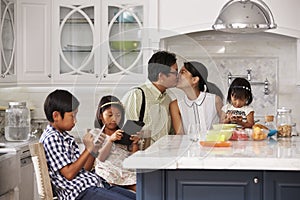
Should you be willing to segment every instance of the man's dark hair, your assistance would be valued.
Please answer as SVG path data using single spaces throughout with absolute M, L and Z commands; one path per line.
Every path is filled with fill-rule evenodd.
M 44 110 L 46 117 L 49 122 L 54 122 L 53 116 L 52 115 L 54 111 L 55 111 L 59 112 L 63 120 L 65 112 L 71 112 L 77 109 L 80 103 L 79 103 L 78 99 L 69 92 L 65 90 L 55 90 L 48 95 L 44 103 Z
M 170 71 L 170 67 L 176 63 L 176 55 L 172 53 L 165 51 L 159 51 L 155 53 L 154 53 L 148 62 L 148 78 L 151 82 L 159 80 L 158 79 L 159 72 L 160 73 L 168 74 Z

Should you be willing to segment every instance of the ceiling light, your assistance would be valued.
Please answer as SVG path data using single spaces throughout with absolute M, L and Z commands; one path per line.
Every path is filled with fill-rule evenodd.
M 250 33 L 261 32 L 269 29 L 273 29 L 278 26 L 275 24 L 273 16 L 269 8 L 263 1 L 259 0 L 231 0 L 225 4 L 220 13 L 217 19 L 212 27 L 216 30 L 221 31 L 235 33 Z

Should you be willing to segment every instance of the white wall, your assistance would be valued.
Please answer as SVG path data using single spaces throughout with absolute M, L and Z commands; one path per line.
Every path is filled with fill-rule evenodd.
M 46 118 L 43 111 L 43 104 L 45 99 L 48 94 L 56 89 L 65 89 L 69 91 L 75 95 L 80 101 L 79 112 L 77 118 L 78 121 L 72 132 L 76 136 L 80 133 L 80 137 L 87 128 L 93 128 L 94 118 L 96 109 L 100 99 L 102 96 L 111 94 L 121 98 L 125 92 L 129 90 L 131 86 L 115 86 L 99 88 L 91 85 L 86 86 L 73 85 L 69 87 L 60 86 L 56 87 L 20 87 L 0 88 L 0 106 L 7 107 L 9 101 L 26 101 L 29 108 L 33 109 L 31 117 L 33 119 L 44 119 Z

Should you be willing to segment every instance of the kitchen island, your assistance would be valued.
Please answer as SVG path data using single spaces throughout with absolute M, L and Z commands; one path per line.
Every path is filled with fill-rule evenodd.
M 169 135 L 162 138 L 151 146 L 146 150 L 137 152 L 128 158 L 123 163 L 125 167 L 137 169 L 137 199 L 141 199 L 145 200 L 152 199 L 170 200 L 181 199 L 187 200 L 192 199 L 218 200 L 219 199 L 225 200 L 229 199 L 232 200 L 253 199 L 257 200 L 264 199 L 268 200 L 279 199 L 298 200 L 300 195 L 300 137 L 284 138 L 276 140 L 272 139 L 260 141 L 231 141 L 231 147 L 203 147 L 197 142 L 193 142 L 185 135 Z

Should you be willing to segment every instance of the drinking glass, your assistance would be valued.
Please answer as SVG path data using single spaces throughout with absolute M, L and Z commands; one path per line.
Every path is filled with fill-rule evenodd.
M 199 140 L 201 129 L 201 128 L 200 124 L 190 124 L 188 128 L 188 132 L 187 134 L 190 139 L 190 140 L 195 142 Z

